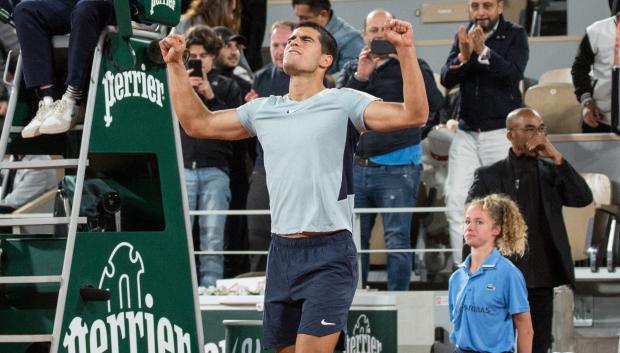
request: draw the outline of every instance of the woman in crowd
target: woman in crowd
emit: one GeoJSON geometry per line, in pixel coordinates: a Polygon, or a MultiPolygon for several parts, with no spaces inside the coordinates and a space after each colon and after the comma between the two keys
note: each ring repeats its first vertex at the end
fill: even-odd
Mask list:
{"type": "Polygon", "coordinates": [[[226,27],[234,32],[238,32],[240,27],[240,9],[236,0],[193,0],[188,10],[182,17],[174,32],[178,34],[184,34],[191,27],[197,25],[206,25],[211,27],[222,26],[226,27]]]}

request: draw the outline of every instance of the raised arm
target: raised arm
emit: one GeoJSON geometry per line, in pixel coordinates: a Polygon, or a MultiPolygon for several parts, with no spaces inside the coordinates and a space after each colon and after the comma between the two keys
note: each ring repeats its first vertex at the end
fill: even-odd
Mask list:
{"type": "Polygon", "coordinates": [[[181,125],[188,135],[193,137],[226,140],[236,140],[250,137],[250,133],[241,124],[235,109],[212,112],[207,109],[195,92],[189,82],[189,78],[183,62],[183,55],[185,48],[184,36],[172,34],[160,41],[161,52],[168,69],[168,79],[173,108],[181,125]]]}
{"type": "Polygon", "coordinates": [[[425,125],[428,118],[429,110],[423,77],[419,66],[413,41],[413,30],[410,23],[398,20],[389,20],[385,27],[385,36],[396,48],[403,78],[403,90],[404,102],[400,103],[377,101],[370,103],[364,112],[364,123],[368,129],[379,131],[390,131],[425,125]]]}

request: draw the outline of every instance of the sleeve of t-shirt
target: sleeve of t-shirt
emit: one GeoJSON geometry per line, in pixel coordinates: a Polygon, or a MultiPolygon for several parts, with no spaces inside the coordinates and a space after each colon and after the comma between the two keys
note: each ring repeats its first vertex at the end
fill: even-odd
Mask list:
{"type": "Polygon", "coordinates": [[[238,107],[236,109],[241,125],[252,135],[250,136],[256,136],[256,132],[254,124],[256,113],[261,105],[265,98],[257,98],[238,107]]]}
{"type": "Polygon", "coordinates": [[[349,118],[359,132],[367,131],[364,122],[364,113],[368,105],[372,102],[381,99],[370,95],[370,94],[353,89],[347,88],[341,88],[341,97],[348,112],[349,118]]]}
{"type": "Polygon", "coordinates": [[[508,273],[507,279],[508,283],[506,296],[507,298],[508,310],[511,315],[530,311],[528,300],[528,294],[524,278],[520,270],[515,267],[508,273]]]}
{"type": "Polygon", "coordinates": [[[455,316],[454,310],[456,305],[456,294],[458,289],[456,287],[457,285],[455,277],[455,274],[453,273],[450,278],[449,281],[448,300],[449,318],[451,322],[454,322],[455,316]]]}

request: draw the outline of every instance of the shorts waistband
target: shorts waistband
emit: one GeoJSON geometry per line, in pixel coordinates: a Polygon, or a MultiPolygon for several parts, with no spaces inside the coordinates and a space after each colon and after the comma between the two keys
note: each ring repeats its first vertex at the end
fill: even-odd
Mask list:
{"type": "Polygon", "coordinates": [[[347,230],[343,230],[332,234],[300,238],[288,238],[271,233],[272,243],[276,246],[292,248],[300,248],[333,244],[342,243],[350,240],[352,236],[351,232],[347,230]]]}

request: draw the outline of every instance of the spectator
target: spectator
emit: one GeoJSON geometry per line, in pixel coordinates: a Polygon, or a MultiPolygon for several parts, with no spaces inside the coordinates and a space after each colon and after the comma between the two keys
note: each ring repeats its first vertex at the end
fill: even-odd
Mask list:
{"type": "MultiPolygon", "coordinates": [[[[366,132],[361,135],[355,151],[353,173],[356,208],[377,207],[414,207],[422,168],[421,163],[422,152],[420,127],[390,132],[366,132]]],[[[384,40],[384,24],[394,17],[384,9],[377,9],[370,12],[364,21],[364,46],[357,61],[351,61],[345,65],[337,87],[348,87],[363,91],[389,102],[403,102],[403,93],[402,76],[399,60],[392,55],[371,53],[370,44],[372,40],[384,40]]],[[[411,249],[411,213],[386,213],[382,214],[385,241],[387,249],[411,249]]],[[[412,267],[412,253],[388,253],[387,258],[388,290],[408,290],[412,267]]],[[[430,112],[440,110],[443,101],[442,96],[436,86],[432,70],[422,59],[418,59],[424,80],[430,112]]],[[[376,214],[362,214],[361,219],[361,249],[368,249],[376,214]]],[[[362,254],[362,280],[366,285],[369,266],[369,254],[362,254]]]]}
{"type": "MultiPolygon", "coordinates": [[[[199,139],[190,137],[181,128],[181,139],[183,151],[184,167],[189,205],[189,210],[229,210],[231,195],[229,184],[229,161],[232,156],[232,147],[230,142],[212,139],[199,139]]],[[[227,109],[236,107],[241,103],[240,90],[235,82],[212,71],[213,62],[223,44],[219,38],[212,29],[204,25],[198,25],[190,29],[187,34],[187,45],[190,59],[200,59],[202,63],[202,77],[190,77],[190,82],[205,105],[211,109],[227,109]]],[[[224,231],[226,216],[199,216],[200,250],[222,251],[224,247],[224,231]]],[[[207,287],[215,284],[216,280],[223,277],[223,257],[219,255],[201,255],[199,259],[200,285],[207,287]]]]}
{"type": "Polygon", "coordinates": [[[238,84],[241,89],[242,95],[244,96],[251,90],[251,78],[246,75],[240,75],[238,69],[236,68],[243,69],[239,66],[241,62],[241,53],[243,48],[247,43],[246,39],[242,36],[233,32],[229,29],[223,26],[218,26],[213,28],[225,45],[220,50],[215,62],[216,68],[220,74],[233,79],[238,84]]]}
{"type": "Polygon", "coordinates": [[[524,257],[512,260],[525,276],[534,330],[533,352],[547,352],[551,346],[551,336],[553,309],[553,288],[562,285],[574,285],[574,267],[561,206],[582,207],[592,202],[592,193],[584,180],[572,167],[546,138],[544,122],[537,112],[528,108],[522,108],[509,113],[506,124],[508,129],[507,137],[512,146],[506,159],[478,169],[468,196],[469,200],[495,193],[505,194],[518,204],[528,228],[528,250],[524,257]]]}
{"type": "MultiPolygon", "coordinates": [[[[2,173],[3,178],[9,178],[6,182],[6,188],[3,192],[0,201],[0,213],[9,213],[31,201],[47,191],[52,189],[56,183],[56,174],[54,169],[14,169],[12,170],[3,170],[2,173]]],[[[45,155],[26,155],[20,158],[21,161],[49,161],[51,156],[45,155]]]]}
{"type": "MultiPolygon", "coordinates": [[[[289,89],[289,77],[283,70],[283,62],[284,52],[287,42],[295,27],[295,23],[284,21],[279,21],[272,24],[270,39],[270,54],[272,63],[257,72],[250,92],[246,97],[246,102],[261,97],[268,97],[272,95],[285,95],[289,89]]],[[[269,209],[269,198],[266,181],[266,174],[264,164],[262,145],[256,143],[256,159],[250,182],[246,205],[248,209],[269,209]]],[[[267,250],[269,246],[271,237],[270,229],[271,225],[271,216],[248,216],[248,237],[250,250],[267,250]]],[[[266,255],[251,255],[250,260],[250,270],[254,272],[259,271],[265,271],[266,261],[266,255]]]]}
{"type": "MultiPolygon", "coordinates": [[[[233,154],[230,160],[230,180],[232,196],[230,206],[230,210],[246,210],[246,202],[249,186],[249,176],[251,172],[256,146],[256,138],[232,141],[233,154]]],[[[241,51],[246,42],[245,38],[222,26],[214,27],[214,29],[224,44],[215,60],[216,69],[218,73],[235,81],[241,89],[241,97],[245,96],[251,89],[251,81],[247,81],[250,77],[241,73],[248,72],[241,67],[241,51]]],[[[229,216],[227,219],[225,235],[225,250],[248,250],[247,216],[229,216]]],[[[225,269],[224,273],[226,277],[232,277],[249,270],[248,257],[228,256],[225,259],[225,269]]]]}
{"type": "MultiPolygon", "coordinates": [[[[462,249],[462,213],[467,193],[473,181],[474,172],[478,167],[491,164],[503,158],[509,145],[505,137],[505,118],[509,112],[521,106],[522,98],[518,87],[526,66],[529,54],[527,35],[524,29],[503,19],[502,13],[504,4],[504,0],[468,0],[468,8],[471,21],[467,28],[460,26],[448,58],[441,71],[441,84],[449,89],[460,84],[460,96],[461,100],[459,128],[450,147],[448,173],[445,189],[446,196],[447,216],[450,226],[451,248],[462,249]]],[[[462,259],[460,250],[452,252],[454,264],[460,263],[462,259]]]]}
{"type": "Polygon", "coordinates": [[[363,39],[359,32],[352,26],[339,17],[334,14],[329,0],[293,0],[292,3],[295,14],[299,21],[310,21],[318,24],[324,27],[333,35],[336,40],[338,48],[338,56],[328,73],[328,82],[333,86],[338,79],[340,72],[346,63],[352,60],[356,60],[360,52],[364,45],[363,39]]]}
{"type": "MultiPolygon", "coordinates": [[[[183,34],[192,26],[199,24],[203,24],[215,28],[218,35],[222,35],[217,27],[226,27],[228,33],[237,32],[240,28],[240,16],[241,10],[237,0],[193,0],[189,9],[185,15],[183,15],[178,25],[174,28],[173,32],[179,34],[183,34]]],[[[237,70],[236,75],[245,77],[245,81],[251,82],[251,69],[243,53],[242,48],[239,48],[237,63],[235,66],[237,70]]],[[[255,24],[252,20],[252,29],[257,30],[257,26],[260,26],[260,14],[255,24]]],[[[237,82],[243,90],[249,90],[249,85],[243,82],[237,82]]],[[[251,19],[246,18],[243,24],[244,30],[247,30],[248,23],[251,19]]],[[[256,41],[259,35],[254,32],[251,38],[256,41]]],[[[256,46],[261,44],[252,44],[254,51],[256,46]]],[[[247,40],[243,39],[243,45],[247,44],[247,40]]],[[[263,1],[261,0],[243,0],[246,1],[263,1]]],[[[259,43],[262,43],[262,34],[260,34],[261,39],[259,43]]]]}
{"type": "Polygon", "coordinates": [[[83,96],[83,88],[88,80],[93,54],[102,29],[114,20],[114,9],[111,1],[69,0],[65,1],[25,0],[16,6],[13,16],[21,49],[24,78],[27,88],[37,88],[41,99],[35,117],[24,128],[21,133],[23,138],[29,138],[44,134],[53,134],[68,131],[75,123],[77,107],[83,96]],[[69,40],[66,90],[61,98],[61,89],[54,81],[54,62],[50,40],[53,35],[67,34],[72,33],[69,40]]]}
{"type": "Polygon", "coordinates": [[[181,18],[179,24],[175,27],[174,32],[179,34],[183,34],[189,30],[192,26],[199,25],[205,25],[213,27],[218,26],[224,26],[235,31],[239,29],[240,24],[239,11],[237,7],[237,0],[193,0],[188,10],[181,18]]]}
{"type": "Polygon", "coordinates": [[[518,353],[547,352],[532,350],[532,323],[523,274],[503,256],[521,256],[525,253],[527,238],[527,227],[515,203],[507,198],[496,194],[492,194],[482,199],[475,199],[469,205],[466,211],[464,240],[472,249],[471,253],[452,275],[449,281],[448,299],[450,320],[454,324],[450,338],[456,346],[456,353],[487,352],[512,352],[516,349],[518,353]]]}
{"type": "Polygon", "coordinates": [[[620,10],[620,1],[615,1],[612,8],[612,16],[594,23],[587,27],[586,32],[579,46],[571,71],[577,99],[582,104],[582,132],[587,133],[611,132],[612,96],[612,66],[614,62],[614,52],[618,51],[615,40],[617,33],[617,21],[620,10]]]}

